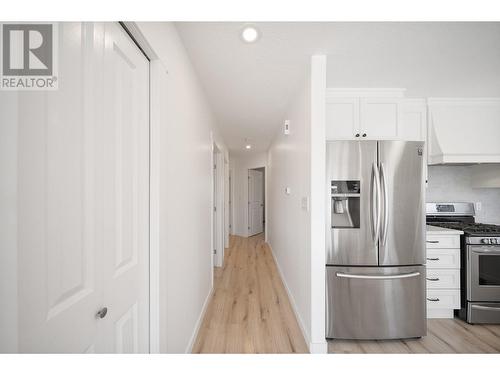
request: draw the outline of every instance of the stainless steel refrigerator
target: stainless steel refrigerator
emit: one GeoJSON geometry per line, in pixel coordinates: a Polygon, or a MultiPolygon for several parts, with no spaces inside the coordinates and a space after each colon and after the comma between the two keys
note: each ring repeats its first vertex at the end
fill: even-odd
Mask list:
{"type": "Polygon", "coordinates": [[[426,336],[425,265],[425,195],[424,172],[424,142],[384,141],[334,141],[327,143],[327,226],[326,273],[327,289],[326,337],[349,339],[390,339],[426,336]]]}

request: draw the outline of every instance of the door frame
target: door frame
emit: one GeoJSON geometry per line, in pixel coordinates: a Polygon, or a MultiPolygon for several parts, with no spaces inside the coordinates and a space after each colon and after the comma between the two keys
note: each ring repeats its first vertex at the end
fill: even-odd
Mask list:
{"type": "Polygon", "coordinates": [[[267,242],[268,231],[267,230],[268,221],[267,212],[268,201],[267,192],[267,168],[264,164],[264,166],[260,166],[249,168],[247,170],[246,196],[246,217],[245,222],[246,220],[245,232],[247,237],[251,236],[250,235],[249,228],[249,219],[250,215],[249,208],[249,182],[248,184],[250,170],[263,170],[264,184],[264,214],[263,212],[264,220],[264,227],[263,225],[265,241],[267,242]]]}
{"type": "Polygon", "coordinates": [[[150,170],[149,177],[149,354],[160,354],[160,258],[160,181],[161,147],[160,141],[161,131],[161,75],[168,74],[168,71],[140,31],[135,22],[118,22],[149,62],[149,131],[150,135],[149,150],[149,166],[150,170]]]}
{"type": "Polygon", "coordinates": [[[224,226],[224,214],[225,210],[224,197],[224,183],[225,167],[223,150],[217,144],[213,139],[213,134],[212,137],[212,161],[211,166],[213,169],[211,174],[212,176],[212,190],[213,192],[211,202],[211,235],[212,267],[223,267],[224,251],[224,237],[225,233],[224,226]],[[214,250],[216,254],[212,254],[214,250]]]}

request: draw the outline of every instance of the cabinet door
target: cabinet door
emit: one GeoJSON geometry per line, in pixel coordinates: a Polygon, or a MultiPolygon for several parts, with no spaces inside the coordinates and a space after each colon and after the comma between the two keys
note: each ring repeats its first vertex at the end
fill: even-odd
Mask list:
{"type": "Polygon", "coordinates": [[[362,139],[379,140],[393,140],[398,138],[399,108],[400,99],[394,98],[362,98],[360,104],[360,130],[362,139]]]}
{"type": "Polygon", "coordinates": [[[359,139],[360,135],[359,124],[359,98],[333,98],[327,100],[326,107],[326,140],[346,140],[359,139]],[[355,137],[357,133],[359,137],[355,137]]]}
{"type": "Polygon", "coordinates": [[[410,141],[426,141],[427,126],[426,125],[426,104],[424,99],[405,99],[400,102],[398,135],[401,140],[410,141]]]}

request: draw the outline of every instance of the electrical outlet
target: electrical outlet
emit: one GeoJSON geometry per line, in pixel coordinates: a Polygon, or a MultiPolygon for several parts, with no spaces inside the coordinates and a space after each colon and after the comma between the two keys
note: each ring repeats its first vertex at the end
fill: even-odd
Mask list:
{"type": "Polygon", "coordinates": [[[475,208],[476,212],[477,212],[481,211],[482,207],[482,202],[476,202],[475,204],[475,208]]]}

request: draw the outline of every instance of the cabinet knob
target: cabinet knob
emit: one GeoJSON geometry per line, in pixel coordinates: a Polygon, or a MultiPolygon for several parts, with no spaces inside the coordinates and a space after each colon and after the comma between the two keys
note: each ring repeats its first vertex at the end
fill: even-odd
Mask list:
{"type": "Polygon", "coordinates": [[[363,133],[362,137],[366,137],[368,135],[365,133],[363,133]]]}
{"type": "Polygon", "coordinates": [[[358,132],[355,136],[355,137],[359,137],[360,135],[358,132]]]}

